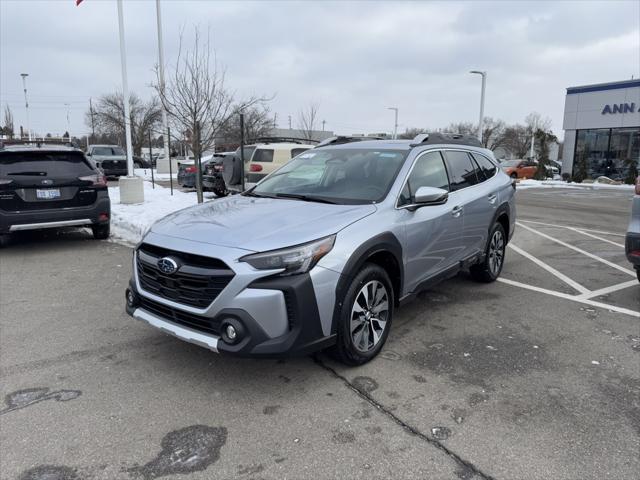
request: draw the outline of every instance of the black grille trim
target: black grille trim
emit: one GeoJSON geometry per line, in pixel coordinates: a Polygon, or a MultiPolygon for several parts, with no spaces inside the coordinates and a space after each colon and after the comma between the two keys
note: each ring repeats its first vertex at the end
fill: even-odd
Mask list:
{"type": "Polygon", "coordinates": [[[141,296],[140,303],[141,308],[157,316],[188,328],[208,334],[212,334],[216,336],[220,336],[220,322],[210,318],[178,310],[141,296]]]}
{"type": "Polygon", "coordinates": [[[218,259],[179,252],[143,243],[138,250],[136,258],[138,279],[143,290],[158,296],[174,302],[199,308],[207,308],[226,287],[234,276],[234,272],[225,263],[218,259]],[[178,261],[180,265],[177,272],[169,275],[160,272],[157,266],[157,260],[165,256],[170,256],[178,261]]]}

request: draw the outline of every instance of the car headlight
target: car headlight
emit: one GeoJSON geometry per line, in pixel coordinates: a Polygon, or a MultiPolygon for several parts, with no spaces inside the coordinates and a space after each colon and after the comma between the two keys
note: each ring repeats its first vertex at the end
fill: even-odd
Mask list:
{"type": "Polygon", "coordinates": [[[262,270],[285,269],[279,275],[284,276],[305,273],[312,269],[324,255],[330,252],[334,245],[335,239],[335,234],[312,242],[287,248],[254,254],[247,255],[238,260],[249,264],[256,269],[262,270]]]}

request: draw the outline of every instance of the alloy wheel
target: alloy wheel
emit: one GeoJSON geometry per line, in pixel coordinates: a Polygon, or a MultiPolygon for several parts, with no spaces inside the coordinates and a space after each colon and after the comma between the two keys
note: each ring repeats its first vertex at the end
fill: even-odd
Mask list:
{"type": "Polygon", "coordinates": [[[493,235],[490,242],[489,251],[489,267],[491,271],[492,275],[497,276],[500,272],[504,260],[505,246],[504,238],[503,234],[500,230],[496,230],[493,235]]]}
{"type": "Polygon", "coordinates": [[[386,288],[380,281],[372,280],[365,284],[356,295],[352,309],[350,320],[350,327],[352,342],[356,349],[361,352],[369,352],[377,346],[381,339],[384,333],[388,319],[389,311],[389,296],[386,288]]]}

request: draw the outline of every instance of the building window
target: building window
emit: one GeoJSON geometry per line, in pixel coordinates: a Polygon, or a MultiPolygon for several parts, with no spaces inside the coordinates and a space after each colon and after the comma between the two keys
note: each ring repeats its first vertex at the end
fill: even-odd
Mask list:
{"type": "Polygon", "coordinates": [[[599,129],[581,130],[577,132],[573,169],[573,178],[596,178],[600,176],[605,176],[615,180],[625,181],[635,165],[635,172],[640,164],[640,128],[621,128],[619,129],[599,129]]]}

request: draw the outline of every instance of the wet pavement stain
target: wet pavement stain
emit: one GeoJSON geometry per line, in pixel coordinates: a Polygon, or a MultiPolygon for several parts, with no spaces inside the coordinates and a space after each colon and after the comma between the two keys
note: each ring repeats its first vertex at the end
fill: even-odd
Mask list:
{"type": "Polygon", "coordinates": [[[52,400],[65,402],[79,397],[83,393],[78,390],[62,390],[52,391],[47,387],[42,387],[38,388],[32,388],[15,391],[5,396],[5,401],[6,407],[0,411],[0,415],[24,408],[43,401],[52,400]]]}
{"type": "Polygon", "coordinates": [[[18,478],[18,480],[80,480],[75,469],[66,466],[48,465],[41,465],[28,470],[22,473],[18,478]]]}
{"type": "Polygon", "coordinates": [[[261,472],[264,471],[264,467],[261,463],[257,465],[239,465],[238,468],[238,474],[241,475],[253,475],[261,472]]]}
{"type": "Polygon", "coordinates": [[[420,368],[425,368],[438,375],[447,376],[452,382],[481,387],[485,389],[489,388],[488,382],[496,377],[514,375],[521,375],[530,371],[538,371],[551,370],[554,366],[547,356],[545,350],[513,333],[501,330],[500,334],[484,336],[470,336],[461,338],[447,344],[439,343],[430,344],[422,351],[417,351],[406,357],[410,363],[420,368]]]}
{"type": "Polygon", "coordinates": [[[334,431],[334,434],[332,438],[333,443],[340,444],[344,444],[353,443],[356,441],[355,434],[350,431],[334,431]]]}
{"type": "Polygon", "coordinates": [[[363,376],[359,376],[354,378],[352,382],[352,386],[361,392],[365,393],[369,393],[375,391],[378,387],[378,383],[373,379],[369,377],[363,376]]]}
{"type": "Polygon", "coordinates": [[[413,375],[412,378],[418,383],[426,383],[427,381],[423,376],[419,375],[413,375]]]}
{"type": "Polygon", "coordinates": [[[489,400],[489,395],[478,393],[472,393],[468,399],[468,404],[473,407],[485,402],[489,400]]]}
{"type": "Polygon", "coordinates": [[[225,445],[227,438],[227,429],[223,427],[213,427],[202,425],[194,425],[170,432],[162,439],[160,452],[155,459],[142,466],[137,466],[127,469],[127,472],[134,476],[140,476],[146,480],[150,480],[168,475],[181,474],[186,474],[205,470],[219,459],[221,447],[225,445]]]}
{"type": "Polygon", "coordinates": [[[277,413],[282,407],[279,405],[273,405],[271,406],[265,406],[263,409],[263,414],[268,415],[272,415],[277,413]]]}

